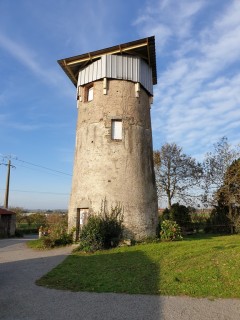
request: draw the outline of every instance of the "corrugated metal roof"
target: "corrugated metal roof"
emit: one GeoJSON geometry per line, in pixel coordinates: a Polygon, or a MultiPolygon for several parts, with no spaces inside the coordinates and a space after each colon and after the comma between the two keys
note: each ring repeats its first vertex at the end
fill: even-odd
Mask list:
{"type": "Polygon", "coordinates": [[[123,55],[104,55],[98,60],[89,65],[83,69],[79,72],[78,81],[78,86],[84,85],[103,78],[117,79],[121,79],[136,82],[140,82],[145,89],[152,95],[153,95],[152,71],[150,66],[146,62],[140,58],[135,56],[123,55]]]}
{"type": "MultiPolygon", "coordinates": [[[[153,84],[157,84],[156,56],[155,51],[155,37],[154,36],[145,38],[130,42],[99,50],[83,54],[76,56],[58,60],[59,64],[67,75],[71,80],[75,86],[77,86],[78,78],[79,71],[95,61],[99,60],[102,56],[111,54],[118,55],[126,54],[128,55],[140,57],[142,59],[152,68],[152,80],[153,84]]],[[[98,68],[98,64],[94,66],[98,68]]]]}

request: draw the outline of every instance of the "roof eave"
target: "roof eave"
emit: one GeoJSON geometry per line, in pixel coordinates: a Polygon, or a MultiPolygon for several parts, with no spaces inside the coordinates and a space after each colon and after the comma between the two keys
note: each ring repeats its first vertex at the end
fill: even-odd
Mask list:
{"type": "Polygon", "coordinates": [[[150,36],[152,37],[145,38],[130,42],[103,49],[87,53],[80,55],[58,60],[58,63],[75,86],[77,86],[78,73],[81,68],[82,67],[90,62],[100,58],[102,56],[108,54],[130,53],[136,50],[136,54],[142,48],[146,47],[147,51],[144,57],[152,69],[152,75],[153,85],[157,84],[156,56],[155,49],[155,36],[150,36]]]}

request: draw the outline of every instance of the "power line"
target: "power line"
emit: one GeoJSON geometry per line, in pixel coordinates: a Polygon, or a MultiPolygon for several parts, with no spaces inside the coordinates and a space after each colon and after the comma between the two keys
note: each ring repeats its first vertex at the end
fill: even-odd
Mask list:
{"type": "MultiPolygon", "coordinates": [[[[23,165],[19,164],[15,164],[16,167],[19,168],[17,167],[25,168],[29,170],[37,171],[43,173],[48,174],[59,177],[61,176],[62,177],[60,174],[54,172],[50,172],[41,170],[41,167],[40,169],[33,167],[23,165]]],[[[68,176],[67,176],[63,178],[68,178],[68,176]]]]}
{"type": "Polygon", "coordinates": [[[51,171],[65,175],[71,176],[73,175],[57,170],[53,169],[43,166],[36,164],[32,164],[34,163],[29,162],[16,158],[14,160],[24,163],[29,164],[33,166],[41,168],[47,170],[51,171]]]}
{"type": "MultiPolygon", "coordinates": [[[[62,193],[43,191],[35,191],[23,190],[11,189],[11,192],[17,192],[28,193],[32,193],[47,194],[62,195],[69,195],[69,193],[62,193]]],[[[6,190],[2,188],[1,188],[0,190],[6,190]]]]}
{"type": "Polygon", "coordinates": [[[63,172],[64,171],[61,171],[53,169],[37,164],[32,163],[24,160],[22,160],[16,157],[10,156],[12,155],[5,156],[1,154],[2,158],[5,159],[11,159],[24,163],[37,167],[50,171],[51,171],[65,175],[69,176],[73,176],[71,174],[63,172]]]}

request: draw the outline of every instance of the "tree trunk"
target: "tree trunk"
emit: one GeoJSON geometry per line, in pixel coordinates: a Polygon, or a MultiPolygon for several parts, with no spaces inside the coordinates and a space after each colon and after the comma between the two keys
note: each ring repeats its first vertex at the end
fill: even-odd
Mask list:
{"type": "Polygon", "coordinates": [[[232,207],[231,202],[229,205],[229,218],[231,222],[230,228],[231,232],[232,235],[234,232],[233,220],[232,207]]]}
{"type": "Polygon", "coordinates": [[[171,210],[171,199],[169,195],[168,198],[168,209],[171,210]]]}

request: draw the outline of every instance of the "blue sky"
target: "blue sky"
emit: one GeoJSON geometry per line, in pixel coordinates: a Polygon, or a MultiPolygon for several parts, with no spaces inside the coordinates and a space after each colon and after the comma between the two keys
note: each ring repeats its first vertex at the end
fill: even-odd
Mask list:
{"type": "MultiPolygon", "coordinates": [[[[239,143],[240,120],[240,1],[224,0],[141,0],[86,0],[40,0],[0,0],[0,155],[12,155],[12,162],[15,167],[11,172],[11,179],[9,205],[27,208],[67,208],[71,186],[71,177],[73,165],[76,119],[77,113],[75,97],[75,88],[58,65],[56,60],[155,35],[156,44],[158,83],[154,89],[154,103],[152,107],[152,120],[154,149],[160,148],[164,142],[176,142],[188,154],[202,160],[204,155],[220,137],[227,136],[231,144],[235,145],[239,143]],[[62,174],[30,164],[42,166],[66,173],[62,174]]],[[[3,205],[6,174],[6,166],[0,165],[0,206],[3,205]]]]}

